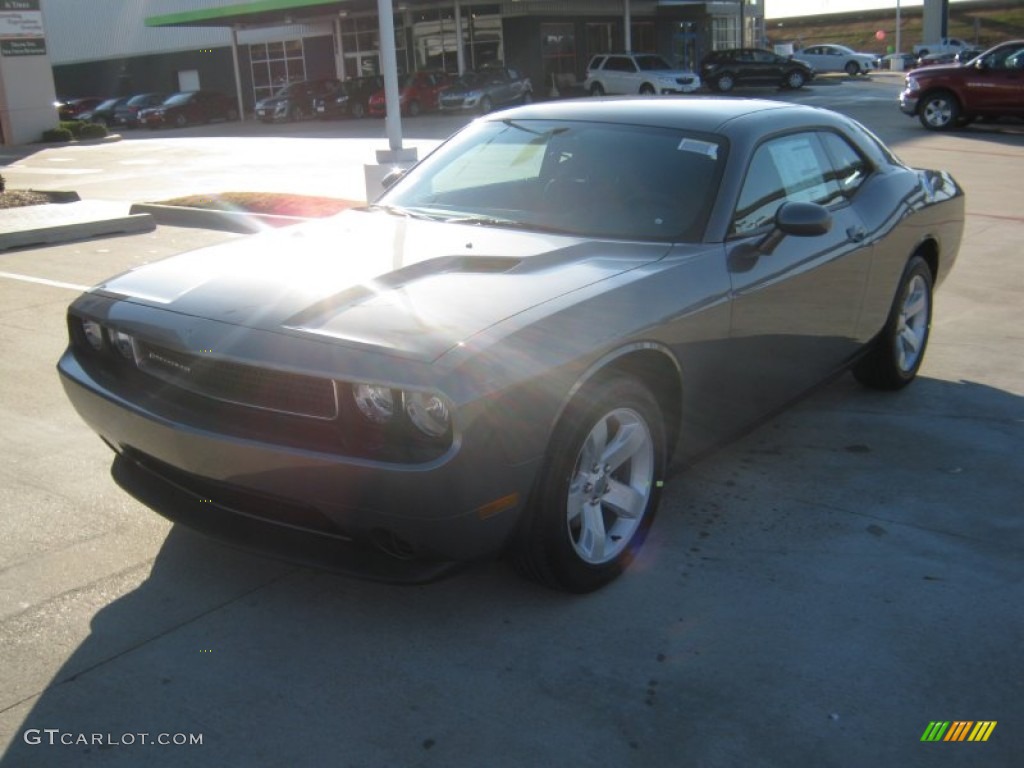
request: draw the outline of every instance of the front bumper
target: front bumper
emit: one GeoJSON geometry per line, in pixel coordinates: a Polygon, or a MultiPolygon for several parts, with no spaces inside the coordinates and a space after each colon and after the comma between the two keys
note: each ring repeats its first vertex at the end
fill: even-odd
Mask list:
{"type": "Polygon", "coordinates": [[[185,492],[193,501],[177,515],[187,524],[216,506],[219,513],[275,527],[429,559],[469,560],[500,552],[525,507],[541,458],[510,465],[493,436],[498,425],[480,419],[447,454],[431,462],[414,464],[386,463],[213,432],[171,420],[127,400],[105,386],[84,368],[69,348],[57,365],[66,394],[83,420],[125,460],[185,492]]]}
{"type": "Polygon", "coordinates": [[[916,116],[918,109],[919,99],[917,96],[911,95],[908,92],[904,91],[900,93],[899,102],[900,111],[909,116],[916,116]]]}

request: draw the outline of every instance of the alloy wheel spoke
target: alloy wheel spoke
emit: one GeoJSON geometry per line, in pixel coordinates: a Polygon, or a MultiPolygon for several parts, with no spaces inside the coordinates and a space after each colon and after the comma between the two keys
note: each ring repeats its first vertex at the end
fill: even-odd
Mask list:
{"type": "Polygon", "coordinates": [[[582,509],[582,524],[578,544],[585,557],[592,562],[598,562],[604,558],[606,538],[606,531],[600,503],[586,503],[582,509]]]}
{"type": "Polygon", "coordinates": [[[909,321],[917,318],[925,313],[927,308],[927,301],[924,292],[916,291],[908,297],[904,309],[904,317],[909,321]]]}
{"type": "Polygon", "coordinates": [[[629,485],[609,478],[607,491],[603,498],[603,502],[609,506],[618,517],[634,520],[640,518],[646,506],[647,498],[645,494],[629,485]]]}
{"type": "Polygon", "coordinates": [[[639,452],[646,444],[647,437],[646,432],[639,423],[623,424],[614,439],[601,456],[601,462],[609,467],[612,472],[639,452]]]}

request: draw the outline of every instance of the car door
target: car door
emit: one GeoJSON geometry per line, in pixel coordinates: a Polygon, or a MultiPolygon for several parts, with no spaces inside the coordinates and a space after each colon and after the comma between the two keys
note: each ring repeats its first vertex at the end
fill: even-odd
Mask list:
{"type": "Polygon", "coordinates": [[[756,50],[752,52],[756,74],[756,81],[760,84],[775,84],[782,82],[783,72],[783,64],[786,60],[768,51],[756,50]]]}
{"type": "Polygon", "coordinates": [[[830,64],[827,58],[828,49],[824,46],[810,46],[795,54],[794,58],[804,61],[819,72],[830,71],[830,64]]]}
{"type": "Polygon", "coordinates": [[[976,100],[980,111],[1003,115],[1024,115],[1024,42],[1005,46],[985,57],[983,70],[974,73],[967,79],[966,86],[969,91],[972,102],[976,100]]]}
{"type": "Polygon", "coordinates": [[[731,224],[727,252],[732,285],[730,336],[732,351],[750,385],[741,408],[751,408],[751,414],[770,412],[838,368],[859,349],[858,326],[872,253],[871,241],[855,206],[851,204],[820,133],[804,130],[773,138],[762,143],[752,155],[731,224]],[[786,236],[768,254],[757,249],[771,231],[776,213],[785,202],[812,202],[827,206],[833,221],[828,233],[815,236],[786,236]]]}

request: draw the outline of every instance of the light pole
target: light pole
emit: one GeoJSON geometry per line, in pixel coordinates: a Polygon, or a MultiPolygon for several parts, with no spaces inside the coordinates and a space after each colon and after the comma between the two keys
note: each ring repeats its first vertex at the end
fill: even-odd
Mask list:
{"type": "Polygon", "coordinates": [[[902,54],[901,43],[901,0],[896,0],[896,15],[895,48],[895,53],[902,54]]]}

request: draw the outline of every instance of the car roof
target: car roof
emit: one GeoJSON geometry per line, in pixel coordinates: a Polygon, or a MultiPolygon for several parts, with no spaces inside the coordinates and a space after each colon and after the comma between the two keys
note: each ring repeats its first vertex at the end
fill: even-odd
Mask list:
{"type": "Polygon", "coordinates": [[[741,99],[725,97],[695,97],[684,99],[660,99],[626,96],[627,97],[587,98],[539,103],[503,111],[488,119],[492,120],[527,119],[569,120],[679,128],[691,131],[709,133],[730,133],[727,124],[738,124],[770,114],[784,123],[798,123],[802,120],[812,123],[825,122],[835,124],[838,118],[834,113],[811,106],[761,99],[741,99]]]}

